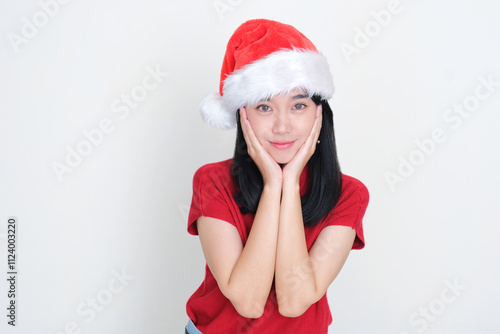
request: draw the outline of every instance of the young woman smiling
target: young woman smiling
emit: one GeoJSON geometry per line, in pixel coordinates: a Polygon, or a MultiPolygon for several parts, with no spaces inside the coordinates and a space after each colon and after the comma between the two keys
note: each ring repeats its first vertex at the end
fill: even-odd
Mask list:
{"type": "Polygon", "coordinates": [[[326,297],[327,289],[340,271],[351,249],[364,248],[362,221],[368,202],[368,191],[360,181],[341,173],[337,157],[332,112],[327,101],[333,93],[333,84],[326,60],[306,37],[291,26],[268,20],[250,20],[235,31],[228,44],[221,74],[220,93],[206,97],[201,106],[202,115],[209,125],[224,129],[237,126],[236,144],[233,159],[205,165],[196,172],[193,181],[193,197],[188,220],[188,233],[198,234],[207,263],[205,280],[187,302],[188,324],[185,333],[316,333],[327,333],[332,319],[326,297]]]}

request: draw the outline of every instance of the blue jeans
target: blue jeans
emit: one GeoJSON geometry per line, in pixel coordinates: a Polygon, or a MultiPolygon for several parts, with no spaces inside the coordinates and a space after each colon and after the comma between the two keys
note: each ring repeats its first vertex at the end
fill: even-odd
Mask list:
{"type": "Polygon", "coordinates": [[[196,327],[192,321],[193,320],[189,320],[189,321],[185,329],[185,333],[188,334],[202,334],[196,327]]]}

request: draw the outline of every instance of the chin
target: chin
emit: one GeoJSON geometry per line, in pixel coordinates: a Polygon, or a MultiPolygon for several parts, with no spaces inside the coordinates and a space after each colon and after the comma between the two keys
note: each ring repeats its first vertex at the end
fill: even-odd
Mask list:
{"type": "Polygon", "coordinates": [[[296,154],[298,150],[291,148],[284,150],[279,151],[273,148],[275,150],[270,150],[268,151],[275,162],[281,165],[287,164],[288,163],[293,159],[296,154]]]}
{"type": "Polygon", "coordinates": [[[291,161],[293,159],[291,158],[286,157],[280,156],[282,157],[273,157],[276,162],[281,165],[285,165],[291,161]]]}

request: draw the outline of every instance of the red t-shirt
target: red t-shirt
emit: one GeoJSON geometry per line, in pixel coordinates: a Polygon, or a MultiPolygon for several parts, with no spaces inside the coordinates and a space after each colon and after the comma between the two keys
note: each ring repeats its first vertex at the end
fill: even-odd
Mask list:
{"type": "MultiPolygon", "coordinates": [[[[223,334],[246,333],[262,334],[273,333],[316,334],[327,333],[332,320],[326,294],[303,314],[296,318],[285,317],[279,314],[275,292],[273,283],[263,315],[259,318],[253,319],[246,318],[239,315],[229,300],[222,294],[210,269],[206,266],[204,281],[187,302],[187,314],[201,332],[205,334],[223,334]]],[[[195,173],[193,181],[193,195],[188,220],[188,233],[198,235],[196,221],[199,217],[204,216],[218,219],[228,222],[236,227],[243,243],[246,243],[254,218],[254,214],[242,214],[234,199],[235,189],[232,179],[232,159],[225,161],[209,164],[202,167],[195,173]]],[[[312,227],[305,227],[305,237],[309,250],[323,228],[330,225],[349,226],[356,230],[356,236],[352,249],[360,249],[364,247],[364,240],[362,224],[362,218],[368,204],[369,195],[366,187],[358,180],[346,175],[342,175],[342,187],[340,199],[335,207],[324,220],[312,227]]],[[[307,167],[300,177],[301,195],[307,190],[307,167]]]]}

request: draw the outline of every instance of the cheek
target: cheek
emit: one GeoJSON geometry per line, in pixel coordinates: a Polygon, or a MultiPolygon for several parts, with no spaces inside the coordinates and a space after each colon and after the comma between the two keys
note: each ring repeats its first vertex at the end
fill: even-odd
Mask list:
{"type": "Polygon", "coordinates": [[[301,122],[300,129],[300,133],[303,140],[305,141],[310,133],[314,124],[315,116],[314,114],[313,117],[309,117],[301,122]]]}
{"type": "Polygon", "coordinates": [[[262,144],[262,140],[265,136],[265,134],[268,130],[269,126],[267,123],[265,118],[261,117],[256,117],[252,115],[248,115],[248,119],[251,125],[252,129],[254,133],[257,138],[262,144]]]}
{"type": "Polygon", "coordinates": [[[255,136],[260,143],[263,144],[264,140],[264,136],[263,135],[260,127],[256,127],[258,128],[253,128],[253,131],[255,136]]]}
{"type": "Polygon", "coordinates": [[[252,126],[252,130],[255,135],[261,144],[264,137],[265,129],[265,124],[263,124],[262,120],[259,119],[259,117],[250,117],[249,115],[248,120],[251,126],[252,126]]]}

